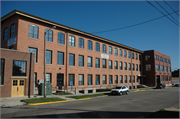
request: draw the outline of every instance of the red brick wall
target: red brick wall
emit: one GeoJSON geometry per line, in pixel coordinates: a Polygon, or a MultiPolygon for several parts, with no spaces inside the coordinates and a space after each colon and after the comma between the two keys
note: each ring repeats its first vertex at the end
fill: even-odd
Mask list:
{"type": "MultiPolygon", "coordinates": [[[[29,86],[28,88],[29,79],[30,57],[30,53],[17,51],[18,50],[13,50],[5,49],[1,48],[0,51],[1,49],[1,54],[0,58],[5,59],[4,72],[4,85],[1,85],[0,87],[1,93],[0,97],[11,97],[11,93],[12,81],[11,77],[13,72],[13,60],[27,61],[26,62],[26,77],[29,77],[26,80],[26,84],[25,95],[28,95],[28,90],[29,86]]],[[[34,83],[34,54],[32,54],[31,67],[31,74],[30,95],[33,95],[34,83]]]]}

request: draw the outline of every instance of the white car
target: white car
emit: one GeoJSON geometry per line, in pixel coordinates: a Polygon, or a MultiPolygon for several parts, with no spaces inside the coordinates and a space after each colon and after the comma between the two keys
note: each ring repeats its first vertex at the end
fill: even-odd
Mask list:
{"type": "Polygon", "coordinates": [[[129,90],[127,86],[116,86],[115,88],[111,90],[111,94],[113,95],[118,94],[119,95],[128,94],[129,90]]]}

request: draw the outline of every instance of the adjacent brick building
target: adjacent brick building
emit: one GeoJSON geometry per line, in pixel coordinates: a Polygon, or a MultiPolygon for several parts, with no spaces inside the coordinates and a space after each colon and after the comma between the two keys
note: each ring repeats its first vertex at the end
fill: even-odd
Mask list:
{"type": "Polygon", "coordinates": [[[95,93],[96,89],[110,87],[117,85],[126,85],[130,88],[135,88],[139,85],[140,81],[139,79],[143,80],[144,77],[143,72],[144,67],[142,66],[143,64],[142,56],[144,52],[121,44],[117,43],[113,41],[96,36],[64,25],[40,18],[24,12],[17,10],[15,10],[5,16],[1,20],[1,29],[2,33],[1,38],[1,47],[11,49],[22,51],[31,52],[35,52],[35,62],[34,73],[36,82],[41,82],[43,78],[44,68],[44,39],[46,39],[46,75],[47,81],[51,82],[54,90],[63,90],[67,88],[69,90],[76,88],[76,91],[83,90],[87,93],[89,89],[90,90],[95,93]],[[56,25],[56,28],[51,28],[56,25]],[[44,36],[46,32],[46,38],[44,36]]]}

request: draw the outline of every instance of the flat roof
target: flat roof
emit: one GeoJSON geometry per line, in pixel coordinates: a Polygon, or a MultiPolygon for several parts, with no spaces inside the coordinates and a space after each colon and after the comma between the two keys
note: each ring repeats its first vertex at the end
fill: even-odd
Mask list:
{"type": "Polygon", "coordinates": [[[83,31],[70,27],[54,22],[38,17],[27,13],[23,12],[19,10],[15,10],[6,15],[1,18],[1,22],[5,21],[7,19],[12,16],[16,14],[32,19],[48,24],[65,29],[69,30],[70,31],[84,35],[90,37],[100,40],[105,42],[110,43],[114,45],[122,47],[136,52],[143,53],[143,51],[127,46],[113,41],[97,36],[83,31]]]}

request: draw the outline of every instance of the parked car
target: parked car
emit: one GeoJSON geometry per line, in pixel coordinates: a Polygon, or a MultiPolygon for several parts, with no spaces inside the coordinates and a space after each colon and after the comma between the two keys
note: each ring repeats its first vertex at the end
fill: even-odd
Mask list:
{"type": "Polygon", "coordinates": [[[175,84],[174,87],[179,87],[179,84],[175,84]]]}
{"type": "Polygon", "coordinates": [[[156,88],[159,89],[165,88],[166,86],[164,83],[162,84],[157,84],[156,88]]]}
{"type": "Polygon", "coordinates": [[[114,95],[119,95],[128,94],[129,90],[127,86],[116,86],[115,88],[111,90],[111,94],[114,95]]]}

